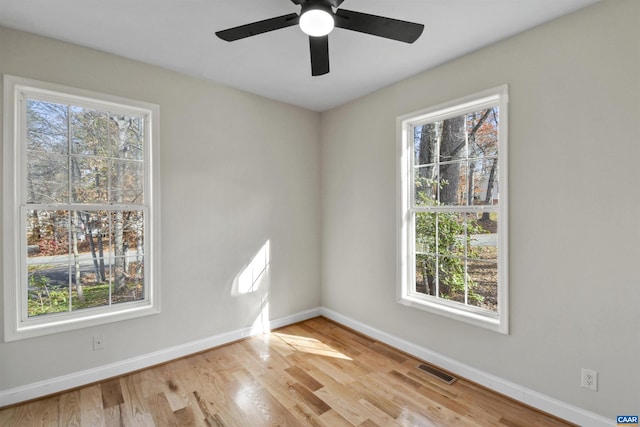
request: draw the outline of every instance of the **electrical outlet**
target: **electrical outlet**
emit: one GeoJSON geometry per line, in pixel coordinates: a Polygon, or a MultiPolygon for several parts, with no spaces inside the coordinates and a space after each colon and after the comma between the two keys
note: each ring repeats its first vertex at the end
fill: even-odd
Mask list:
{"type": "Polygon", "coordinates": [[[95,335],[93,338],[93,350],[99,350],[104,348],[104,335],[95,335]]]}
{"type": "Polygon", "coordinates": [[[582,368],[581,373],[581,386],[590,390],[597,391],[597,380],[598,375],[597,371],[592,370],[590,369],[582,368]]]}

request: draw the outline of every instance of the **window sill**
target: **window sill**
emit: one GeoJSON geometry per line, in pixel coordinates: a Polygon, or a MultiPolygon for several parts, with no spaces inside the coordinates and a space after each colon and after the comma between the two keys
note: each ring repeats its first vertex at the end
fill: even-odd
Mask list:
{"type": "Polygon", "coordinates": [[[508,326],[499,314],[483,310],[470,307],[461,306],[455,303],[449,303],[446,301],[436,301],[431,297],[414,294],[401,296],[398,300],[398,303],[416,309],[425,311],[476,326],[491,330],[505,335],[509,335],[508,326]]]}
{"type": "Polygon", "coordinates": [[[125,308],[121,305],[118,305],[117,309],[87,309],[75,313],[55,315],[49,316],[17,322],[17,328],[6,327],[4,338],[4,342],[14,341],[57,333],[75,330],[83,328],[95,326],[158,314],[160,311],[158,306],[151,305],[148,301],[139,303],[132,303],[130,307],[125,308]]]}

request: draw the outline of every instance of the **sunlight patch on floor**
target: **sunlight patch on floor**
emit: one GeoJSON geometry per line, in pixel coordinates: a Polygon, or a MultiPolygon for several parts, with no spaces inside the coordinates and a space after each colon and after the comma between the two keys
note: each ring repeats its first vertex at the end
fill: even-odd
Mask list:
{"type": "Polygon", "coordinates": [[[296,351],[347,360],[352,360],[351,358],[336,350],[328,345],[323,343],[317,339],[295,335],[291,335],[274,332],[270,335],[279,339],[288,345],[296,351]]]}

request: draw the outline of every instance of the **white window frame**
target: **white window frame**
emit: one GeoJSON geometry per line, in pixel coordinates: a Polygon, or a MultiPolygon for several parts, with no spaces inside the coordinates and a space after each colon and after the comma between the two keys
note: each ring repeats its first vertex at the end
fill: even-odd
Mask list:
{"type": "MultiPolygon", "coordinates": [[[[397,118],[397,181],[398,195],[397,252],[398,256],[397,273],[397,299],[400,304],[437,314],[505,334],[509,334],[508,259],[508,154],[507,148],[508,132],[508,85],[504,85],[401,116],[397,118]],[[497,313],[415,292],[415,253],[414,222],[415,212],[412,207],[413,189],[414,126],[450,118],[496,106],[499,107],[500,117],[498,139],[498,179],[500,191],[498,210],[498,270],[497,313]]],[[[473,206],[479,212],[483,212],[483,206],[473,206]]]]}
{"type": "Polygon", "coordinates": [[[5,342],[77,329],[156,314],[160,312],[159,182],[159,106],[153,104],[66,86],[8,75],[4,75],[4,82],[3,219],[4,275],[4,338],[5,342]],[[27,309],[26,226],[20,211],[26,207],[26,125],[25,121],[26,107],[24,101],[28,96],[91,108],[141,115],[145,116],[144,185],[144,204],[134,208],[145,212],[144,263],[145,294],[142,300],[49,315],[29,317],[27,309]]]}

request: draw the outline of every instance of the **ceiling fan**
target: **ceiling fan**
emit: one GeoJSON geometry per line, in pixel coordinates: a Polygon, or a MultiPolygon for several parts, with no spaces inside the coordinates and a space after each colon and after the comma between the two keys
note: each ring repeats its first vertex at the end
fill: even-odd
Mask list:
{"type": "Polygon", "coordinates": [[[221,39],[229,42],[264,33],[296,25],[300,26],[301,30],[309,36],[311,59],[312,77],[329,73],[328,34],[336,27],[409,43],[416,41],[422,33],[424,25],[401,20],[342,9],[337,9],[345,0],[291,0],[294,4],[302,6],[300,14],[292,13],[219,31],[215,33],[221,39]]]}

